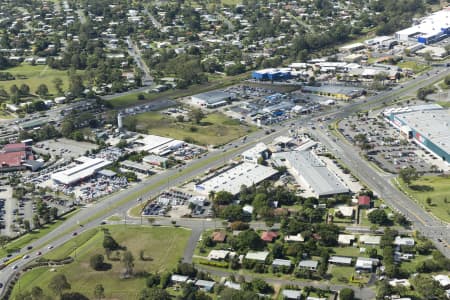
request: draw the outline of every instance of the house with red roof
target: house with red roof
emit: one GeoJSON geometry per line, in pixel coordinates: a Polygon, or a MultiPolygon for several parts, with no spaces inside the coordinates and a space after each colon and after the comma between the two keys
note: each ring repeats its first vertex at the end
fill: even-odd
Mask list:
{"type": "Polygon", "coordinates": [[[272,242],[278,237],[278,233],[273,231],[266,231],[261,234],[261,238],[263,241],[271,243],[272,242]]]}
{"type": "Polygon", "coordinates": [[[225,242],[226,238],[226,234],[225,233],[221,231],[216,231],[218,232],[213,232],[212,236],[211,237],[214,242],[222,243],[225,242]]]}
{"type": "Polygon", "coordinates": [[[371,206],[371,198],[369,196],[365,195],[360,195],[358,198],[358,204],[360,208],[364,208],[369,209],[371,206]]]}

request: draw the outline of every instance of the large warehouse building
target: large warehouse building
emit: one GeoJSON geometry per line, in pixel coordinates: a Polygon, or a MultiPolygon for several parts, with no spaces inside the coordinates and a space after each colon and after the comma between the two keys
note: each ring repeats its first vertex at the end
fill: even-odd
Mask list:
{"type": "Polygon", "coordinates": [[[438,41],[446,37],[450,34],[450,7],[447,7],[424,18],[420,22],[420,23],[399,31],[395,33],[396,39],[400,41],[416,41],[423,44],[430,44],[438,41]]]}
{"type": "Polygon", "coordinates": [[[258,184],[262,181],[269,178],[278,173],[275,169],[257,164],[246,162],[244,162],[225,171],[217,175],[202,182],[196,184],[196,191],[207,196],[210,191],[218,192],[221,191],[227,191],[234,195],[239,194],[242,185],[249,186],[258,184]]]}
{"type": "Polygon", "coordinates": [[[219,107],[225,105],[230,101],[232,101],[235,97],[235,95],[231,93],[223,91],[209,91],[211,92],[207,92],[191,96],[191,98],[192,102],[198,105],[209,108],[214,108],[219,107]]]}
{"type": "Polygon", "coordinates": [[[298,179],[300,184],[307,187],[313,193],[315,197],[325,197],[340,194],[345,194],[350,192],[349,188],[333,173],[328,168],[326,164],[312,151],[293,151],[289,152],[284,152],[273,154],[278,158],[284,161],[289,171],[298,179]]]}
{"type": "Polygon", "coordinates": [[[392,125],[396,127],[406,137],[415,141],[420,145],[432,152],[446,162],[450,164],[450,110],[444,109],[440,106],[435,104],[425,105],[385,110],[384,115],[392,125]]]}
{"type": "Polygon", "coordinates": [[[51,177],[56,183],[67,185],[72,185],[77,183],[84,179],[88,178],[94,175],[98,171],[111,164],[111,161],[105,160],[98,158],[91,158],[83,156],[76,159],[79,164],[76,165],[63,171],[52,174],[51,177]]]}
{"type": "Polygon", "coordinates": [[[266,69],[255,71],[252,72],[252,78],[256,80],[265,81],[269,81],[286,80],[291,78],[291,69],[289,68],[277,69],[272,68],[270,69],[266,69]]]}

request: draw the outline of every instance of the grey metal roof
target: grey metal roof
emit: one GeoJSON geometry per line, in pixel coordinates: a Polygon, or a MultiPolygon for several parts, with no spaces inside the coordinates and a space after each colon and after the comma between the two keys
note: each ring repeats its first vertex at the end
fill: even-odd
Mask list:
{"type": "Polygon", "coordinates": [[[192,97],[197,99],[202,100],[209,104],[214,104],[220,102],[226,101],[228,99],[232,98],[234,95],[228,92],[220,91],[209,91],[211,92],[207,92],[194,95],[192,97]]]}
{"type": "Polygon", "coordinates": [[[272,265],[279,266],[287,266],[287,267],[291,266],[291,262],[290,260],[280,259],[274,259],[272,263],[272,265]]]}
{"type": "Polygon", "coordinates": [[[417,111],[398,114],[397,113],[396,118],[402,121],[418,132],[424,137],[431,141],[450,155],[450,110],[440,109],[442,110],[436,109],[437,110],[417,111]]]}
{"type": "Polygon", "coordinates": [[[327,168],[326,164],[321,161],[312,151],[292,151],[290,152],[283,152],[276,155],[286,159],[292,169],[300,176],[304,179],[317,196],[322,196],[346,193],[350,190],[342,183],[340,179],[327,168]]]}
{"type": "Polygon", "coordinates": [[[316,268],[318,265],[318,261],[310,260],[302,260],[304,261],[300,261],[299,266],[299,267],[316,268]]]}

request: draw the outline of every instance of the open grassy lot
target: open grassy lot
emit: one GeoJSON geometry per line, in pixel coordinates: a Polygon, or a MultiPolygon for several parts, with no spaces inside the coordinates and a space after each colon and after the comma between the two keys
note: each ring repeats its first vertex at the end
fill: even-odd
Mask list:
{"type": "Polygon", "coordinates": [[[402,190],[421,204],[426,210],[431,212],[437,217],[447,222],[450,222],[450,207],[447,201],[450,201],[450,177],[438,176],[424,176],[413,182],[408,187],[407,185],[398,178],[398,182],[402,190]],[[431,199],[431,204],[426,203],[428,198],[431,199]]]}
{"type": "Polygon", "coordinates": [[[68,76],[66,71],[59,70],[53,69],[47,66],[42,65],[38,65],[34,66],[22,63],[22,64],[16,67],[11,68],[1,71],[10,73],[17,79],[9,81],[0,81],[0,88],[4,88],[8,93],[11,86],[16,84],[19,88],[21,84],[27,84],[30,88],[30,93],[35,93],[35,92],[40,84],[46,84],[49,90],[49,94],[56,94],[57,91],[52,81],[56,78],[60,78],[63,82],[62,89],[65,90],[68,88],[68,76]]]}
{"type": "Polygon", "coordinates": [[[329,265],[329,272],[332,276],[330,280],[332,282],[330,283],[338,284],[347,283],[349,280],[351,276],[355,271],[355,268],[352,266],[347,266],[329,265]]]}
{"type": "MultiPolygon", "coordinates": [[[[105,254],[102,244],[104,233],[98,228],[83,233],[45,256],[53,259],[71,256],[75,258],[75,262],[70,264],[52,269],[45,267],[34,269],[24,274],[14,288],[11,299],[13,299],[20,289],[29,289],[34,286],[39,286],[43,289],[45,294],[54,296],[48,288],[48,284],[53,276],[58,273],[64,274],[71,285],[71,291],[77,291],[92,299],[95,285],[99,283],[105,287],[105,295],[107,299],[138,299],[140,290],[145,287],[145,278],[119,279],[123,268],[122,262],[105,259],[105,263],[110,264],[110,269],[103,271],[95,271],[89,265],[90,257],[95,254],[105,254]]],[[[182,228],[125,226],[111,226],[104,227],[109,229],[111,236],[122,246],[126,247],[134,255],[134,272],[144,271],[151,272],[162,272],[166,270],[170,270],[175,267],[182,255],[191,231],[182,228]],[[144,254],[148,259],[144,261],[140,259],[140,250],[144,250],[144,254]]]]}
{"type": "Polygon", "coordinates": [[[137,121],[137,128],[146,131],[150,134],[168,136],[173,138],[187,141],[202,145],[219,145],[224,144],[247,134],[256,128],[240,124],[240,122],[232,119],[220,113],[212,113],[208,115],[198,124],[191,122],[179,122],[174,118],[170,116],[166,116],[157,112],[148,112],[141,114],[125,118],[125,123],[134,117],[137,121]]]}
{"type": "Polygon", "coordinates": [[[405,61],[397,64],[397,66],[398,66],[403,69],[410,69],[416,74],[424,71],[431,68],[428,65],[420,63],[413,61],[405,61]]]}

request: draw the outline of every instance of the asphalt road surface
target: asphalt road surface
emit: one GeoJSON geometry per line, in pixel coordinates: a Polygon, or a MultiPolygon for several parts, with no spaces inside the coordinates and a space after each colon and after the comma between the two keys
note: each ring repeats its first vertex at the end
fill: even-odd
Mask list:
{"type": "MultiPolygon", "coordinates": [[[[49,251],[48,246],[57,247],[68,241],[73,237],[71,232],[85,230],[98,226],[104,219],[113,214],[126,214],[129,209],[136,205],[137,196],[130,201],[124,203],[113,209],[114,205],[130,195],[138,195],[144,199],[155,196],[163,190],[189,180],[211,168],[217,167],[237,155],[250,148],[259,142],[271,142],[276,136],[287,135],[289,128],[283,124],[272,127],[277,131],[268,135],[261,131],[250,134],[243,144],[240,139],[187,164],[182,171],[178,168],[153,176],[134,186],[124,191],[113,194],[87,208],[83,209],[47,235],[31,243],[34,248],[29,259],[20,261],[13,265],[19,266],[15,271],[10,265],[0,273],[0,282],[5,283],[28,262],[36,259],[35,252],[40,251],[44,254],[49,251]],[[147,193],[143,192],[149,184],[158,186],[147,193]],[[174,178],[172,177],[179,172],[180,177],[174,178]]],[[[390,184],[386,179],[371,168],[368,163],[361,159],[354,147],[339,139],[333,140],[321,131],[316,131],[314,135],[346,163],[349,168],[372,189],[378,193],[386,202],[405,214],[422,234],[431,239],[435,244],[446,256],[450,258],[450,251],[437,241],[438,237],[448,242],[450,233],[447,226],[429,215],[420,207],[390,184]]],[[[357,103],[349,104],[338,111],[325,114],[335,119],[340,119],[359,111],[370,109],[379,105],[383,102],[415,93],[417,89],[443,78],[450,73],[450,70],[443,67],[438,67],[430,71],[430,76],[422,75],[390,91],[368,98],[363,104],[357,103]]],[[[193,230],[193,241],[203,229],[204,221],[195,221],[191,224],[183,224],[193,230]]],[[[310,120],[323,114],[318,114],[304,117],[296,123],[299,127],[307,124],[310,120]]],[[[23,249],[18,255],[30,252],[23,249]]],[[[4,295],[2,288],[0,296],[4,295]]]]}

